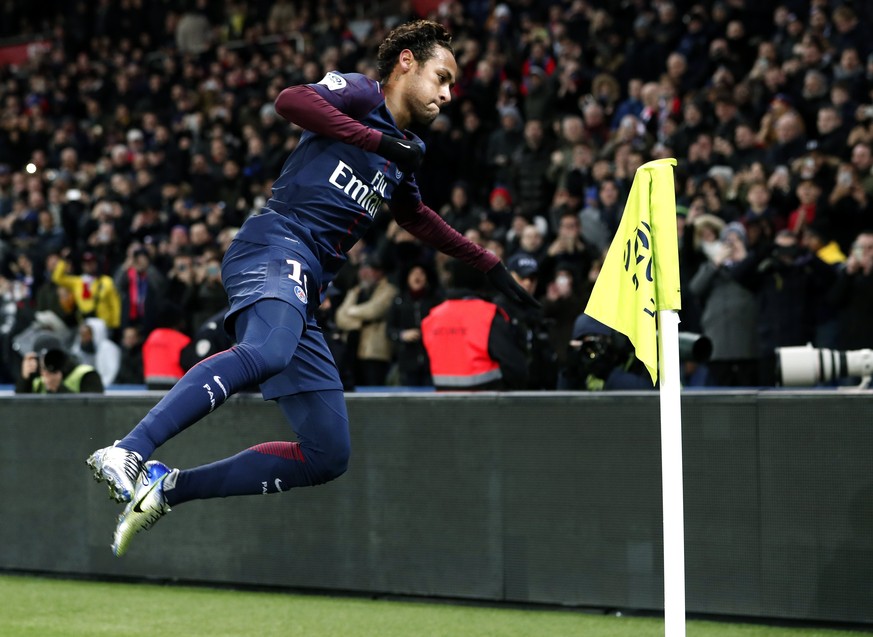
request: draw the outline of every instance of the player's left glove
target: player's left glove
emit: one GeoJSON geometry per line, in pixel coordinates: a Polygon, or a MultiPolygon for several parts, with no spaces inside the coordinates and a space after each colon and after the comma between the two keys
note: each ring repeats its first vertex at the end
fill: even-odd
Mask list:
{"type": "Polygon", "coordinates": [[[380,141],[376,152],[383,157],[396,163],[404,172],[409,173],[414,172],[420,165],[423,159],[424,154],[418,144],[412,141],[383,134],[380,141]]]}
{"type": "Polygon", "coordinates": [[[493,287],[508,297],[518,302],[538,308],[542,307],[540,302],[538,301],[523,288],[518,284],[506,268],[502,263],[498,263],[488,271],[486,275],[493,287]]]}

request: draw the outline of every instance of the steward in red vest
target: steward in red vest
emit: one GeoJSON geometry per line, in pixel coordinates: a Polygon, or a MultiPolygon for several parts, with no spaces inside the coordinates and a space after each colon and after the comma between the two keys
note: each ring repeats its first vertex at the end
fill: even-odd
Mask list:
{"type": "Polygon", "coordinates": [[[524,353],[512,337],[509,319],[505,311],[493,303],[474,297],[466,297],[448,300],[435,307],[422,322],[422,339],[430,360],[431,373],[435,387],[441,390],[491,390],[524,388],[527,378],[527,367],[524,353]]]}

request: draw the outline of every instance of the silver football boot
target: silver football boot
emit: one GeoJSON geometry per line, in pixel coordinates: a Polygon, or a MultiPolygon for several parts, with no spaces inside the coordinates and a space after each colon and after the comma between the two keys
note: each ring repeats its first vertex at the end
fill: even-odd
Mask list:
{"type": "Polygon", "coordinates": [[[112,551],[118,557],[122,556],[127,550],[135,534],[141,531],[150,529],[160,518],[171,510],[164,494],[165,483],[169,480],[175,481],[178,472],[157,461],[150,461],[145,464],[140,478],[136,484],[132,498],[118,518],[118,522],[112,544],[112,551]]]}
{"type": "Polygon", "coordinates": [[[96,451],[89,456],[86,463],[93,470],[95,479],[99,482],[106,482],[109,486],[110,497],[118,502],[126,502],[130,501],[140,474],[143,469],[143,463],[141,458],[137,453],[115,446],[110,446],[96,451]]]}

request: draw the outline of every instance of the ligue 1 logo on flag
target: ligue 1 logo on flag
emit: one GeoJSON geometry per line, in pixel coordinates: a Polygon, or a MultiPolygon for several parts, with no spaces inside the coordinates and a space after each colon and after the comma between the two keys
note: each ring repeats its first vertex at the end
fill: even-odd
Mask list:
{"type": "Polygon", "coordinates": [[[678,259],[678,245],[673,167],[677,162],[672,157],[648,162],[637,169],[621,220],[591,294],[585,313],[628,337],[633,344],[637,358],[645,364],[654,385],[658,378],[657,313],[666,310],[677,310],[681,308],[678,259]]]}
{"type": "MultiPolygon", "coordinates": [[[[639,290],[640,281],[638,273],[642,270],[646,281],[650,284],[654,282],[652,274],[653,262],[651,248],[651,226],[643,220],[634,231],[633,246],[631,239],[627,239],[623,254],[624,270],[631,273],[631,260],[633,259],[633,265],[632,280],[635,291],[639,290]]],[[[643,308],[644,312],[654,318],[655,314],[654,309],[655,303],[654,298],[650,299],[653,309],[643,308]]]]}

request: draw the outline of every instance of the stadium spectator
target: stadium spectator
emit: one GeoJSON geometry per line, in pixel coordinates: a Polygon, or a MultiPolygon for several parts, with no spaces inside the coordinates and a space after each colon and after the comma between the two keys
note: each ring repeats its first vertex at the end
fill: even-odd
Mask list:
{"type": "Polygon", "coordinates": [[[52,272],[52,282],[57,285],[71,292],[74,298],[80,321],[92,316],[101,319],[109,329],[118,328],[121,322],[121,304],[119,295],[112,278],[105,274],[100,273],[96,255],[91,252],[85,252],[81,258],[82,273],[78,275],[70,274],[70,263],[62,258],[57,260],[52,272]]]}
{"type": "Polygon", "coordinates": [[[822,301],[833,276],[829,267],[813,257],[800,246],[795,234],[789,230],[783,230],[776,234],[771,254],[764,257],[743,282],[755,293],[758,301],[758,327],[760,359],[759,380],[762,386],[773,386],[775,382],[775,348],[787,346],[802,346],[813,342],[816,333],[817,307],[822,301]]]}
{"type": "Polygon", "coordinates": [[[51,394],[66,393],[104,393],[104,388],[99,375],[93,367],[79,362],[66,351],[58,346],[39,353],[32,351],[25,354],[22,361],[20,377],[15,386],[15,393],[51,394]]]}
{"type": "Polygon", "coordinates": [[[546,247],[544,243],[543,231],[534,223],[529,223],[523,227],[520,233],[518,244],[518,250],[514,252],[511,256],[518,254],[524,254],[533,258],[539,263],[545,258],[546,247]]]}
{"type": "Polygon", "coordinates": [[[727,225],[721,232],[717,250],[707,251],[707,260],[698,270],[690,282],[690,289],[698,298],[703,309],[701,319],[702,333],[712,341],[713,352],[708,363],[709,378],[707,384],[719,386],[754,387],[758,385],[759,351],[756,330],[758,324],[756,296],[738,281],[747,276],[746,271],[755,267],[756,261],[749,256],[746,247],[746,232],[741,223],[734,222],[727,225]]]}
{"type": "Polygon", "coordinates": [[[452,186],[449,201],[439,210],[440,214],[447,223],[452,226],[463,230],[475,224],[479,219],[483,209],[472,201],[469,185],[464,181],[458,181],[452,186]]]}
{"type": "Polygon", "coordinates": [[[121,302],[121,327],[139,326],[146,337],[156,326],[165,288],[165,280],[162,274],[152,265],[150,252],[140,244],[132,243],[128,250],[128,258],[122,265],[114,278],[120,292],[121,302]]]}
{"type": "Polygon", "coordinates": [[[841,311],[836,346],[842,350],[853,350],[873,347],[873,336],[870,329],[870,317],[873,310],[873,232],[863,232],[858,235],[853,243],[851,252],[840,272],[830,298],[841,311]]]}
{"type": "Polygon", "coordinates": [[[93,367],[98,373],[104,387],[108,387],[114,383],[119,371],[121,362],[121,348],[109,338],[108,330],[104,321],[96,316],[85,319],[79,327],[78,334],[69,352],[82,363],[93,367]]]}
{"type": "Polygon", "coordinates": [[[548,180],[547,175],[551,160],[551,143],[546,139],[547,132],[542,120],[528,118],[524,127],[524,143],[514,157],[512,167],[512,188],[517,207],[523,214],[533,216],[546,210],[551,197],[551,185],[548,180]]]}
{"type": "Polygon", "coordinates": [[[849,253],[855,238],[859,233],[869,227],[873,202],[868,195],[858,174],[852,164],[840,164],[837,173],[833,188],[827,198],[829,214],[829,219],[833,225],[835,238],[845,253],[849,253]]]}
{"type": "Polygon", "coordinates": [[[575,318],[585,309],[592,286],[587,277],[588,271],[581,271],[575,262],[565,261],[557,261],[551,270],[551,276],[546,279],[546,285],[543,297],[543,316],[548,322],[549,339],[552,347],[556,354],[557,363],[560,367],[566,364],[567,351],[575,318]]]}
{"type": "Polygon", "coordinates": [[[130,326],[123,329],[120,346],[120,354],[119,369],[115,380],[116,384],[129,385],[144,385],[144,377],[142,347],[143,339],[139,328],[135,326],[130,326]]]}
{"type": "Polygon", "coordinates": [[[514,106],[506,106],[500,110],[500,127],[489,134],[486,150],[486,162],[491,172],[492,183],[505,185],[511,183],[512,163],[514,157],[524,143],[524,137],[522,132],[523,122],[519,110],[514,106]]]}
{"type": "Polygon", "coordinates": [[[387,318],[387,333],[396,353],[399,384],[403,386],[432,386],[429,360],[421,338],[421,327],[422,321],[436,305],[442,302],[442,292],[438,287],[435,273],[423,264],[414,264],[405,271],[399,294],[394,299],[387,318]]]}
{"type": "Polygon", "coordinates": [[[583,240],[582,230],[579,216],[575,210],[567,209],[560,213],[556,236],[546,250],[546,256],[540,264],[544,276],[550,279],[558,263],[572,265],[573,269],[580,274],[589,272],[593,259],[597,256],[597,252],[583,240]]]}
{"type": "Polygon", "coordinates": [[[775,121],[774,130],[775,141],[769,148],[767,159],[769,165],[786,165],[806,151],[806,138],[803,121],[796,112],[788,111],[779,116],[775,121]]]}
{"type": "Polygon", "coordinates": [[[189,303],[185,310],[187,318],[185,324],[192,326],[185,329],[186,333],[192,333],[196,326],[202,326],[211,316],[227,307],[227,297],[221,279],[221,260],[216,250],[209,250],[195,260],[195,281],[189,303]]]}
{"type": "Polygon", "coordinates": [[[864,191],[868,197],[873,195],[873,151],[870,144],[861,142],[854,145],[851,150],[851,163],[856,171],[864,191]]]}
{"type": "Polygon", "coordinates": [[[615,180],[611,178],[605,178],[595,187],[597,192],[596,200],[587,205],[580,211],[581,231],[583,239],[590,244],[600,253],[607,249],[617,229],[623,211],[622,208],[619,188],[615,180]]]}
{"type": "Polygon", "coordinates": [[[376,257],[369,255],[360,262],[358,269],[358,284],[349,290],[337,310],[335,318],[337,327],[345,332],[346,344],[353,356],[354,381],[356,386],[385,386],[392,355],[391,343],[387,330],[387,316],[399,290],[385,278],[384,268],[376,257]]]}

